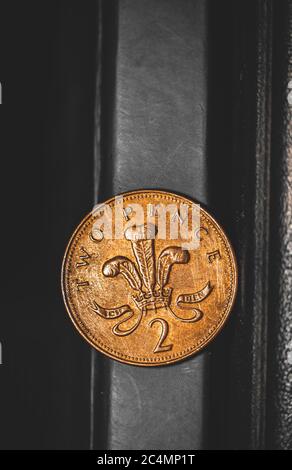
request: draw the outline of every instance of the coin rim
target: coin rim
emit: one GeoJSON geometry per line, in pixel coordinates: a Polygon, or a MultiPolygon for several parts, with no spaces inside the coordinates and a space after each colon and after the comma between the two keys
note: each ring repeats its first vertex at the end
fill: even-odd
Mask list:
{"type": "MultiPolygon", "coordinates": [[[[69,252],[76,235],[87,220],[94,213],[94,209],[85,216],[78,225],[71,236],[67,244],[62,263],[61,276],[61,288],[63,298],[67,312],[76,329],[87,342],[99,352],[110,358],[125,364],[134,365],[144,367],[154,367],[168,365],[184,360],[197,354],[203,350],[215,338],[225,325],[229,317],[234,304],[238,288],[238,268],[233,247],[225,231],[207,210],[200,204],[200,210],[204,211],[218,229],[230,251],[234,269],[234,281],[233,290],[225,316],[222,320],[218,328],[215,329],[205,341],[194,350],[180,357],[175,357],[166,361],[140,362],[135,362],[135,360],[121,358],[103,349],[87,336],[83,331],[77,320],[71,311],[66,291],[66,273],[65,268],[69,252]]],[[[138,194],[155,193],[177,197],[181,199],[185,199],[190,203],[195,203],[199,204],[196,200],[184,195],[163,190],[149,189],[141,189],[118,194],[99,204],[102,205],[112,203],[116,197],[126,197],[138,194]]]]}

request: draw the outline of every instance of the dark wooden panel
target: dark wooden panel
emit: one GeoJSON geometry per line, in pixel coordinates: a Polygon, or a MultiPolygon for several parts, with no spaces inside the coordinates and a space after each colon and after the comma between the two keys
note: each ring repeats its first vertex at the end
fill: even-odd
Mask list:
{"type": "Polygon", "coordinates": [[[3,104],[0,108],[1,118],[1,158],[5,163],[5,180],[10,180],[2,197],[6,207],[1,217],[6,217],[8,230],[4,234],[2,260],[5,266],[5,294],[1,307],[0,339],[3,345],[3,363],[0,367],[0,448],[18,448],[87,448],[89,444],[89,410],[90,350],[74,330],[65,312],[60,290],[60,269],[64,249],[74,227],[92,203],[93,185],[93,123],[95,75],[96,21],[95,2],[62,1],[40,2],[32,1],[1,5],[1,80],[3,84],[3,104]]]}
{"type": "Polygon", "coordinates": [[[271,245],[270,288],[269,297],[270,303],[269,320],[268,365],[267,438],[267,448],[292,450],[292,396],[291,392],[292,382],[292,271],[292,126],[292,6],[291,1],[284,0],[280,2],[274,2],[274,30],[273,43],[274,47],[273,78],[272,151],[271,182],[271,245]]]}
{"type": "Polygon", "coordinates": [[[255,449],[265,447],[266,368],[267,323],[268,311],[267,299],[269,251],[269,195],[271,99],[272,1],[241,1],[227,4],[225,15],[220,6],[214,7],[213,18],[217,25],[213,29],[216,39],[210,57],[221,71],[218,83],[221,94],[212,94],[209,112],[209,137],[211,144],[209,158],[209,173],[211,206],[227,227],[236,252],[239,266],[239,287],[236,305],[231,320],[214,345],[211,366],[210,399],[211,415],[208,427],[210,435],[210,446],[216,448],[255,449]],[[229,39],[221,33],[221,22],[226,24],[229,39]]]}

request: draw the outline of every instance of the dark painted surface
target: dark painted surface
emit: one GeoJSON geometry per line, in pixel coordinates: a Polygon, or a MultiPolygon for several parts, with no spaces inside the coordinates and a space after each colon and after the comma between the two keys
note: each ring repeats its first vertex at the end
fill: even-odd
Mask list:
{"type": "Polygon", "coordinates": [[[1,121],[1,138],[0,142],[2,167],[2,219],[8,229],[2,232],[2,261],[5,271],[2,287],[3,297],[0,319],[0,338],[3,348],[3,363],[0,367],[0,448],[89,448],[89,408],[90,350],[74,330],[65,312],[60,290],[60,269],[64,249],[73,229],[83,215],[90,207],[93,191],[93,105],[95,85],[96,9],[95,2],[33,2],[1,3],[1,80],[3,87],[3,103],[0,107],[1,121]]]}
{"type": "Polygon", "coordinates": [[[274,58],[273,93],[275,97],[272,118],[273,122],[272,143],[271,194],[271,258],[270,311],[270,325],[268,347],[268,382],[267,447],[279,449],[292,449],[292,331],[292,186],[292,52],[292,2],[278,2],[274,7],[275,26],[274,31],[274,58]]]}
{"type": "Polygon", "coordinates": [[[213,47],[209,57],[213,62],[213,80],[209,114],[209,169],[211,206],[227,228],[237,255],[239,274],[239,285],[236,305],[229,323],[213,346],[210,383],[210,403],[211,409],[209,425],[210,439],[209,446],[217,448],[265,448],[266,376],[266,351],[268,315],[267,304],[269,255],[270,140],[271,78],[271,54],[272,18],[271,1],[250,2],[240,1],[230,3],[225,12],[219,7],[213,9],[213,47]],[[221,34],[220,24],[225,20],[230,26],[228,32],[230,40],[221,34]],[[222,71],[217,81],[215,69],[222,71]],[[218,97],[215,91],[218,87],[221,91],[218,97]]]}

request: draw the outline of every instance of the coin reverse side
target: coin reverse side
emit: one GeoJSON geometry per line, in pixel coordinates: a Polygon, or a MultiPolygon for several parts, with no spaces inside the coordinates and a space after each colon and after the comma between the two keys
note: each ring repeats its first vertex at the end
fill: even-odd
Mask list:
{"type": "MultiPolygon", "coordinates": [[[[139,204],[145,213],[161,204],[187,205],[191,208],[194,203],[190,199],[168,192],[147,190],[123,193],[123,212],[126,228],[119,239],[105,237],[102,228],[96,228],[96,223],[104,214],[103,206],[99,206],[84,218],[74,233],[67,247],[62,268],[62,288],[65,304],[70,317],[78,331],[97,350],[112,358],[125,363],[143,366],[155,366],[173,363],[196,353],[206,346],[221,329],[229,315],[234,301],[237,285],[237,270],[233,250],[223,230],[207,211],[200,207],[199,214],[200,225],[195,234],[200,243],[197,249],[186,249],[179,233],[176,239],[158,238],[155,216],[152,224],[147,223],[138,227],[131,227],[132,208],[135,203],[139,204]]],[[[105,203],[111,210],[112,228],[114,232],[116,206],[114,197],[105,203]]],[[[166,230],[171,221],[169,216],[166,220],[166,230]]],[[[177,218],[182,222],[178,211],[177,218]]]]}

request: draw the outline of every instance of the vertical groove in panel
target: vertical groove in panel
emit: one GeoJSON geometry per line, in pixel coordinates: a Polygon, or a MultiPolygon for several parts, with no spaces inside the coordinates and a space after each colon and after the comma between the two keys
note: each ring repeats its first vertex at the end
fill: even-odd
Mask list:
{"type": "MultiPolygon", "coordinates": [[[[97,43],[95,64],[96,68],[95,108],[94,111],[94,138],[93,147],[94,151],[93,182],[93,205],[97,204],[99,199],[99,187],[101,168],[101,111],[101,91],[102,69],[102,62],[101,58],[102,54],[102,36],[103,32],[102,9],[102,5],[101,1],[97,1],[97,35],[96,39],[97,43]]],[[[91,350],[90,386],[90,437],[89,446],[91,450],[96,449],[100,440],[97,436],[96,421],[97,414],[101,416],[100,402],[102,408],[104,404],[100,398],[101,393],[100,392],[101,385],[104,379],[102,375],[102,368],[99,362],[99,356],[93,347],[91,350]]]]}
{"type": "MultiPolygon", "coordinates": [[[[113,140],[103,147],[103,157],[105,167],[104,194],[117,193],[137,188],[162,188],[184,193],[201,201],[207,203],[206,172],[206,95],[207,79],[206,58],[207,52],[206,1],[174,0],[122,0],[114,4],[118,6],[117,49],[116,72],[112,71],[108,79],[112,84],[114,111],[112,122],[108,122],[107,133],[110,127],[114,129],[113,140]],[[111,178],[113,186],[107,184],[111,178]]],[[[108,399],[109,413],[107,446],[111,449],[186,449],[202,448],[203,443],[203,426],[205,407],[205,377],[207,369],[207,352],[179,364],[154,368],[142,368],[121,364],[114,361],[107,361],[111,385],[108,399]]]]}
{"type": "MultiPolygon", "coordinates": [[[[111,196],[113,192],[112,171],[112,153],[114,121],[114,98],[115,82],[117,27],[117,2],[113,0],[98,0],[98,36],[97,40],[98,46],[96,64],[97,71],[96,86],[95,111],[94,158],[94,204],[99,203],[111,196]]],[[[92,349],[91,354],[90,424],[90,449],[105,449],[108,444],[108,415],[111,381],[111,360],[92,349]]]]}
{"type": "Polygon", "coordinates": [[[266,399],[267,377],[267,344],[268,322],[268,299],[267,292],[269,288],[270,232],[270,176],[271,154],[271,137],[272,85],[272,21],[273,15],[272,2],[268,0],[259,0],[257,6],[258,23],[257,38],[257,60],[256,67],[257,81],[256,120],[255,169],[255,195],[254,222],[255,226],[254,241],[255,263],[253,302],[252,368],[251,415],[251,428],[250,447],[255,450],[265,448],[266,430],[266,399]]]}

